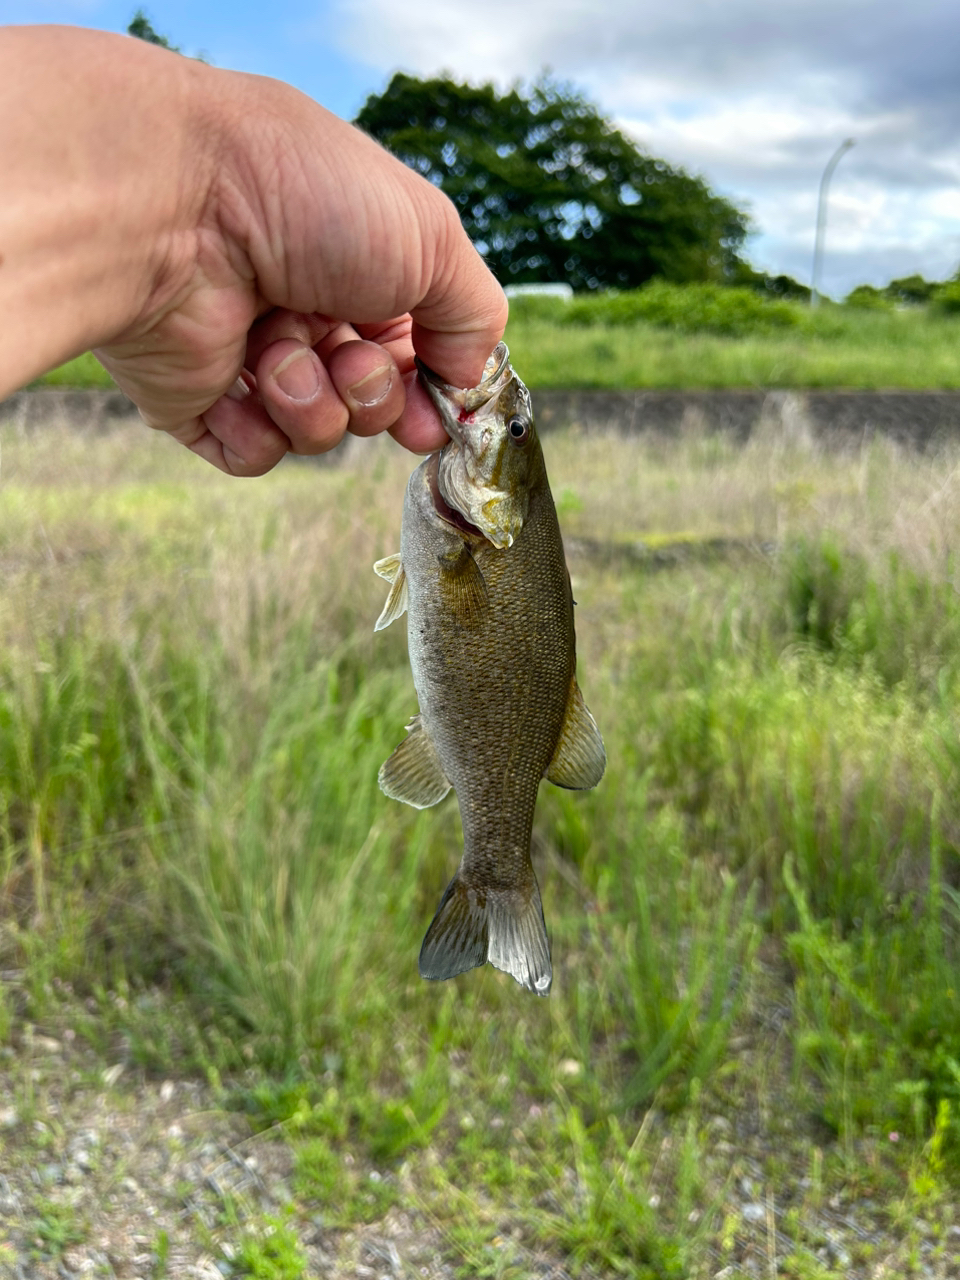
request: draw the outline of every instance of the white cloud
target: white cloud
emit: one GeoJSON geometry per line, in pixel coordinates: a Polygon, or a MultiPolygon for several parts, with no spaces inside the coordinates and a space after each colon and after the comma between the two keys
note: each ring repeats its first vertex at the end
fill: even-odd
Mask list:
{"type": "Polygon", "coordinates": [[[620,0],[532,0],[508,6],[473,0],[423,0],[415,9],[373,0],[358,8],[351,0],[336,0],[337,37],[345,51],[383,74],[400,68],[425,76],[445,71],[471,81],[531,79],[548,66],[560,78],[572,80],[649,150],[704,176],[710,184],[749,209],[761,232],[750,249],[764,267],[808,278],[818,183],[823,166],[843,137],[854,136],[858,144],[837,170],[832,188],[827,261],[829,288],[840,294],[864,279],[879,283],[908,269],[942,276],[955,270],[960,252],[960,82],[956,70],[960,36],[960,7],[948,0],[783,0],[679,0],[625,4],[620,0]]]}

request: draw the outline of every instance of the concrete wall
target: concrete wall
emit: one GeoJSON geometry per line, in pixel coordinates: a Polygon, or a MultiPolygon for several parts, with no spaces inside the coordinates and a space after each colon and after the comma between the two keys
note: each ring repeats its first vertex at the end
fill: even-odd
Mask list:
{"type": "Polygon", "coordinates": [[[596,391],[542,391],[533,393],[538,425],[542,429],[575,425],[586,430],[611,429],[627,433],[654,432],[670,435],[689,430],[725,431],[744,441],[758,428],[811,437],[839,447],[856,446],[872,434],[886,435],[923,450],[949,439],[960,440],[960,392],[842,391],[764,391],[760,390],[686,391],[641,390],[624,392],[596,391]]]}
{"type": "Polygon", "coordinates": [[[22,431],[68,422],[81,430],[100,432],[139,420],[138,410],[123,393],[118,391],[97,391],[45,389],[19,392],[0,403],[0,424],[22,431]]]}
{"type": "MultiPolygon", "coordinates": [[[[669,435],[687,431],[726,431],[745,441],[758,427],[842,447],[856,446],[873,434],[883,434],[922,450],[951,439],[960,441],[960,391],[777,391],[745,390],[721,391],[553,391],[534,391],[533,398],[540,430],[573,426],[586,431],[656,432],[669,435]]],[[[0,403],[0,421],[26,432],[49,423],[68,421],[79,429],[98,432],[125,425],[138,418],[137,411],[121,392],[50,390],[21,392],[0,403]]]]}

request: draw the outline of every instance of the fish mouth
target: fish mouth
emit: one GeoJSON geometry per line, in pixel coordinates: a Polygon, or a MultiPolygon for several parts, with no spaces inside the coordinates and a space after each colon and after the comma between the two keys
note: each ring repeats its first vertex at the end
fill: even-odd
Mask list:
{"type": "Polygon", "coordinates": [[[481,459],[498,424],[497,414],[502,394],[517,377],[511,366],[507,345],[501,341],[487,360],[483,377],[476,387],[463,389],[447,384],[417,358],[420,380],[430,397],[450,438],[431,470],[431,489],[435,508],[442,519],[462,533],[477,537],[500,549],[512,546],[523,519],[503,520],[501,512],[507,495],[485,477],[481,459]]]}
{"type": "Polygon", "coordinates": [[[459,510],[448,503],[442,494],[439,484],[439,466],[441,454],[439,452],[434,454],[427,460],[426,475],[434,507],[439,517],[452,526],[460,533],[486,541],[486,537],[481,530],[467,520],[459,510]]]}
{"type": "Polygon", "coordinates": [[[459,446],[464,443],[460,426],[472,420],[473,416],[497,397],[505,385],[516,376],[510,366],[508,346],[502,340],[487,359],[480,384],[472,388],[458,388],[444,381],[416,356],[415,361],[422,383],[438,412],[449,435],[459,446]]]}

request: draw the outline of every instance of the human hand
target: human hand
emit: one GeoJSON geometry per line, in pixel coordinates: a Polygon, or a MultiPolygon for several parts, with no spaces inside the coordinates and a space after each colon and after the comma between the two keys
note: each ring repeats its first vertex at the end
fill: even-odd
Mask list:
{"type": "MultiPolygon", "coordinates": [[[[167,432],[231,475],[257,475],[269,470],[286,452],[317,453],[333,446],[347,430],[364,436],[388,429],[409,449],[430,450],[446,440],[435,411],[414,377],[414,352],[453,384],[474,385],[503,330],[507,307],[502,292],[465,235],[450,201],[368,138],[286,84],[222,71],[131,40],[62,28],[37,28],[32,53],[46,84],[59,84],[50,58],[84,68],[61,106],[73,119],[71,160],[83,178],[85,164],[93,173],[91,201],[97,213],[100,155],[111,153],[109,205],[101,212],[107,244],[77,245],[88,257],[76,273],[95,302],[83,304],[80,285],[59,298],[62,356],[91,345],[150,425],[167,432]],[[88,283],[95,274],[99,252],[106,284],[88,283]],[[63,309],[83,315],[69,329],[63,309]],[[82,149],[87,134],[93,138],[91,157],[82,149]]],[[[37,140],[28,154],[38,199],[43,184],[46,142],[37,140]]],[[[57,121],[38,122],[38,140],[57,135],[57,121]]],[[[25,36],[9,61],[23,77],[25,36]]],[[[47,117],[67,91],[56,88],[47,117]]]]}
{"type": "Polygon", "coordinates": [[[333,447],[347,430],[364,436],[388,429],[411,450],[436,449],[447,439],[434,410],[415,378],[414,352],[456,384],[472,385],[479,380],[485,360],[503,333],[506,307],[502,292],[467,239],[452,205],[437,189],[401,164],[371,140],[287,86],[249,75],[202,74],[196,91],[208,96],[216,84],[220,127],[211,192],[197,220],[196,249],[187,279],[171,300],[96,352],[119,384],[134,399],[149,424],[167,431],[216,466],[235,475],[261,474],[289,451],[311,455],[333,447]]]}

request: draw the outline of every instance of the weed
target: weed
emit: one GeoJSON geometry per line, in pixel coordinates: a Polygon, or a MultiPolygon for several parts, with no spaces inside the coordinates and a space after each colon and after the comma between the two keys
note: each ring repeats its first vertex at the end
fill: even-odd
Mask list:
{"type": "Polygon", "coordinates": [[[238,1277],[248,1277],[252,1280],[299,1280],[306,1273],[307,1259],[299,1243],[295,1229],[279,1215],[267,1215],[258,1230],[244,1229],[228,1251],[224,1251],[224,1260],[229,1266],[229,1274],[238,1277]]]}
{"type": "Polygon", "coordinates": [[[676,1242],[663,1237],[657,1228],[645,1182],[646,1163],[643,1159],[642,1128],[628,1147],[615,1120],[609,1122],[616,1155],[606,1158],[607,1143],[589,1132],[577,1107],[564,1106],[565,1136],[570,1147],[565,1182],[557,1191],[563,1213],[554,1219],[547,1230],[555,1231],[576,1264],[626,1272],[647,1280],[665,1280],[683,1275],[681,1251],[676,1242]]]}
{"type": "Polygon", "coordinates": [[[81,1243],[87,1238],[86,1226],[73,1207],[66,1203],[45,1199],[34,1204],[34,1220],[32,1226],[33,1247],[32,1254],[36,1259],[61,1257],[65,1251],[73,1245],[81,1243]]]}
{"type": "Polygon", "coordinates": [[[917,931],[909,917],[887,921],[881,935],[866,921],[858,938],[843,938],[828,922],[815,920],[789,863],[785,867],[785,881],[796,905],[800,927],[788,940],[797,970],[796,991],[801,1025],[797,1046],[825,1083],[827,1116],[840,1131],[870,1123],[912,1127],[921,1138],[933,1121],[930,1152],[941,1162],[946,1141],[955,1148],[960,1134],[954,1117],[960,1094],[960,973],[956,959],[957,927],[942,916],[941,890],[934,873],[928,909],[931,926],[917,931]]]}
{"type": "Polygon", "coordinates": [[[309,1208],[315,1206],[326,1225],[340,1227],[380,1220],[398,1199],[396,1183],[375,1169],[363,1170],[345,1163],[322,1137],[306,1140],[296,1153],[294,1187],[300,1200],[309,1208]]]}
{"type": "Polygon", "coordinates": [[[155,1238],[153,1249],[153,1260],[151,1274],[152,1280],[162,1280],[166,1277],[170,1250],[170,1240],[168,1232],[160,1228],[155,1238]]]}

